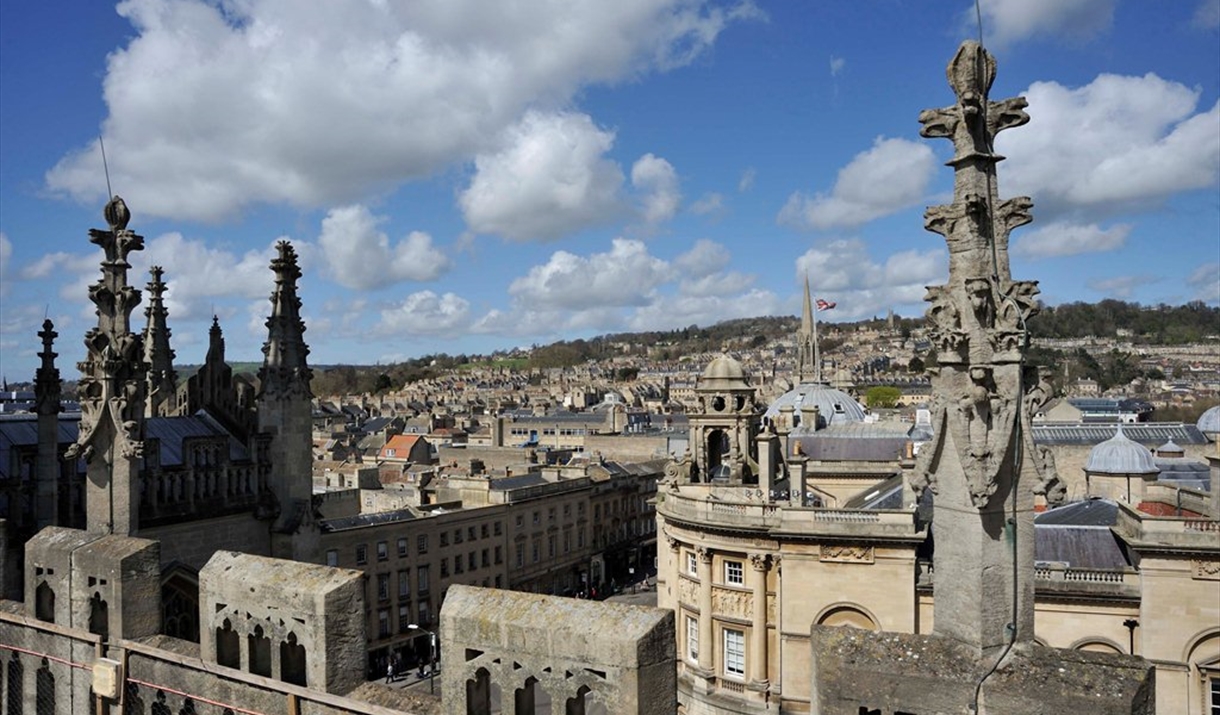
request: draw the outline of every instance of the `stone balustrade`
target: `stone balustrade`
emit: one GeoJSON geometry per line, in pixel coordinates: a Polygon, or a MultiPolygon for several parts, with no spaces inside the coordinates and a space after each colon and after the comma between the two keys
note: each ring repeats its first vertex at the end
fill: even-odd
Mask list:
{"type": "Polygon", "coordinates": [[[865,536],[876,538],[914,538],[921,534],[913,511],[851,510],[792,506],[782,502],[768,502],[735,496],[734,491],[752,494],[754,490],[744,489],[735,490],[709,485],[682,486],[681,491],[665,491],[658,497],[658,511],[670,520],[743,529],[834,536],[850,532],[854,537],[865,536]]]}

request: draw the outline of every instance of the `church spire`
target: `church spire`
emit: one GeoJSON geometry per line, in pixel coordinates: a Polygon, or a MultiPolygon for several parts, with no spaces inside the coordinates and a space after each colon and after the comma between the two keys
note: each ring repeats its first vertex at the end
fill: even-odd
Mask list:
{"type": "Polygon", "coordinates": [[[143,238],[127,228],[130,213],[122,199],[116,195],[105,207],[104,215],[109,226],[107,230],[90,229],[90,241],[103,249],[102,278],[89,288],[89,297],[97,307],[98,325],[86,333],[84,342],[89,354],[78,366],[82,374],[79,390],[82,412],[77,440],[66,453],[69,459],[83,457],[87,463],[87,526],[89,531],[130,535],[136,531],[139,501],[139,468],[142,461],[145,388],[145,368],[141,335],[131,332],[131,313],[140,301],[140,291],[127,284],[128,254],[143,249],[143,238]]]}
{"type": "Polygon", "coordinates": [[[42,362],[35,375],[35,410],[37,414],[38,446],[36,469],[36,524],[39,528],[58,523],[59,483],[60,470],[58,416],[62,409],[60,373],[53,360],[58,356],[53,350],[53,341],[58,335],[51,320],[47,319],[38,335],[42,340],[43,350],[38,354],[42,362]]]}
{"type": "Polygon", "coordinates": [[[303,339],[305,326],[300,316],[301,302],[297,294],[297,281],[302,275],[297,262],[297,257],[290,243],[282,240],[277,245],[277,257],[270,263],[275,275],[275,287],[271,296],[272,312],[266,323],[268,338],[263,347],[264,363],[260,371],[260,395],[269,397],[284,396],[296,396],[311,398],[310,384],[311,372],[307,364],[309,349],[303,339]]]}
{"type": "Polygon", "coordinates": [[[820,381],[820,373],[818,363],[819,358],[816,335],[816,323],[810,289],[808,275],[804,283],[804,300],[801,325],[796,335],[797,369],[797,383],[815,382],[820,381]]]}
{"type": "Polygon", "coordinates": [[[167,287],[162,278],[164,272],[161,266],[151,266],[150,273],[152,280],[145,286],[149,293],[149,304],[145,310],[147,322],[144,334],[144,358],[148,368],[148,400],[145,412],[146,417],[161,416],[173,413],[175,407],[176,375],[172,365],[175,355],[169,340],[171,332],[167,324],[168,312],[164,304],[164,294],[167,287]]]}
{"type": "Polygon", "coordinates": [[[38,336],[42,339],[43,349],[38,355],[41,359],[41,366],[36,370],[34,387],[35,395],[35,412],[40,415],[56,415],[62,411],[61,398],[61,384],[60,373],[55,364],[55,358],[59,355],[53,351],[53,341],[58,335],[50,319],[46,319],[38,336]]]}

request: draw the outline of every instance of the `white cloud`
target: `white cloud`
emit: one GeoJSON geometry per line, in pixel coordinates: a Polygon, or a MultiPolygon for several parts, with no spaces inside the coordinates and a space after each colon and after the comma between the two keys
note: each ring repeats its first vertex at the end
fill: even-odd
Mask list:
{"type": "Polygon", "coordinates": [[[722,270],[729,265],[731,258],[729,251],[724,245],[708,239],[699,239],[690,250],[676,257],[673,262],[673,266],[684,277],[697,279],[706,277],[722,270]]]}
{"type": "MultiPolygon", "coordinates": [[[[329,4],[304,11],[290,0],[246,0],[220,3],[209,0],[125,0],[117,9],[134,27],[134,39],[108,56],[103,88],[108,114],[102,125],[114,183],[140,199],[143,212],[181,219],[221,220],[252,204],[269,202],[311,206],[349,202],[493,149],[494,137],[519,120],[527,107],[563,107],[582,89],[682,66],[701,56],[730,24],[762,15],[750,2],[730,4],[713,0],[633,0],[628,2],[528,0],[492,4],[479,0],[421,0],[409,3],[370,2],[329,4]]],[[[62,158],[46,177],[48,188],[92,204],[102,199],[97,180],[101,162],[96,140],[62,158]]]]}
{"type": "MultiPolygon", "coordinates": [[[[38,281],[46,280],[53,276],[63,281],[58,292],[59,298],[72,303],[81,304],[87,300],[89,286],[100,278],[100,262],[103,256],[100,250],[80,254],[72,254],[65,252],[57,252],[45,254],[20,269],[18,276],[21,280],[38,281]]],[[[132,254],[132,260],[136,260],[137,254],[132,254]]]]}
{"type": "Polygon", "coordinates": [[[507,132],[504,146],[498,152],[477,156],[476,172],[469,186],[458,199],[468,225],[475,232],[497,234],[516,241],[557,239],[565,234],[609,220],[622,210],[620,194],[624,179],[621,167],[604,156],[613,143],[614,133],[599,129],[587,115],[575,113],[548,114],[529,112],[523,120],[507,132]]]}
{"type": "Polygon", "coordinates": [[[9,278],[10,266],[9,268],[12,255],[12,245],[6,234],[0,230],[0,297],[7,295],[10,288],[9,278]]]}
{"type": "Polygon", "coordinates": [[[1107,297],[1122,299],[1129,299],[1136,289],[1157,281],[1157,277],[1142,275],[1134,275],[1132,276],[1118,276],[1107,279],[1092,280],[1087,283],[1087,287],[1107,297]]]}
{"type": "MultiPolygon", "coordinates": [[[[1112,23],[1116,0],[981,0],[980,6],[986,43],[990,45],[1003,46],[1040,35],[1051,35],[1075,41],[1087,40],[1108,29],[1112,23]]],[[[976,9],[972,2],[963,14],[963,23],[973,37],[977,32],[976,9]]]]}
{"type": "Polygon", "coordinates": [[[383,335],[407,334],[454,336],[466,332],[470,325],[469,301],[451,292],[442,295],[426,290],[411,294],[401,303],[381,311],[381,317],[375,331],[383,335]]]}
{"type": "Polygon", "coordinates": [[[1202,0],[1193,15],[1192,22],[1193,26],[1198,29],[1211,30],[1220,28],[1220,0],[1202,0]]]}
{"type": "Polygon", "coordinates": [[[1199,266],[1186,278],[1186,283],[1193,291],[1192,300],[1199,300],[1212,305],[1220,304],[1220,262],[1211,262],[1199,266]]]}
{"type": "Polygon", "coordinates": [[[639,331],[673,329],[694,324],[706,326],[726,320],[738,318],[783,314],[782,303],[775,294],[768,290],[754,289],[744,293],[701,296],[686,296],[664,297],[645,307],[640,308],[627,320],[628,328],[639,331]]]}
{"type": "Polygon", "coordinates": [[[1127,209],[1133,203],[1154,202],[1176,193],[1215,185],[1220,166],[1220,102],[1204,113],[1195,112],[1201,91],[1149,74],[1139,77],[1102,75],[1084,87],[1073,90],[1053,82],[1037,82],[1026,91],[1032,121],[1024,128],[999,134],[996,150],[1010,159],[1001,170],[1001,190],[1007,194],[1031,194],[1042,216],[1082,209],[1102,212],[1127,209]]]}
{"type": "Polygon", "coordinates": [[[846,58],[838,57],[832,55],[829,62],[830,73],[832,77],[836,77],[840,75],[846,66],[846,58]]]}
{"type": "Polygon", "coordinates": [[[681,295],[685,297],[706,297],[715,296],[721,298],[743,292],[755,282],[755,276],[734,271],[715,273],[694,279],[685,279],[679,282],[679,290],[681,295]]]}
{"type": "Polygon", "coordinates": [[[933,153],[926,143],[878,137],[870,149],[855,156],[852,161],[839,172],[833,191],[828,195],[819,192],[814,198],[798,192],[792,194],[778,216],[779,222],[793,226],[818,229],[858,226],[917,203],[923,198],[936,167],[933,153]]]}
{"type": "Polygon", "coordinates": [[[346,287],[359,290],[379,288],[406,280],[426,281],[435,279],[449,268],[450,260],[433,246],[431,237],[426,233],[414,231],[391,246],[389,237],[377,227],[388,219],[375,216],[362,204],[331,209],[322,222],[319,244],[326,261],[326,269],[337,282],[346,287]]]}
{"type": "Polygon", "coordinates": [[[743,171],[738,183],[738,191],[743,193],[748,191],[753,187],[757,177],[757,170],[753,166],[743,171]]]}
{"type": "Polygon", "coordinates": [[[643,241],[618,238],[613,240],[611,251],[583,257],[564,251],[556,251],[545,265],[532,267],[526,276],[515,279],[509,287],[509,294],[524,307],[549,311],[562,310],[584,310],[602,307],[617,307],[647,305],[652,299],[656,288],[668,279],[671,270],[666,262],[649,254],[643,241]]]}
{"type": "Polygon", "coordinates": [[[819,297],[838,303],[835,317],[860,318],[884,313],[887,309],[921,304],[928,285],[943,283],[947,278],[947,258],[943,249],[901,251],[891,255],[882,263],[876,262],[868,253],[866,244],[861,239],[839,239],[819,244],[795,260],[796,279],[801,282],[808,276],[812,292],[819,297]]]}
{"type": "Polygon", "coordinates": [[[718,215],[725,211],[724,198],[722,194],[715,192],[709,192],[691,204],[688,210],[693,214],[701,216],[718,215]]]}
{"type": "Polygon", "coordinates": [[[646,222],[653,225],[670,220],[676,214],[681,198],[678,176],[672,165],[666,160],[648,153],[636,161],[631,170],[631,181],[634,188],[643,193],[642,199],[643,217],[646,222]]]}
{"type": "Polygon", "coordinates": [[[1066,222],[1054,222],[1027,232],[1020,233],[1014,237],[1011,251],[1015,255],[1033,258],[1059,257],[1112,251],[1124,246],[1132,228],[1129,224],[1118,224],[1104,229],[1096,224],[1077,224],[1066,222]]]}

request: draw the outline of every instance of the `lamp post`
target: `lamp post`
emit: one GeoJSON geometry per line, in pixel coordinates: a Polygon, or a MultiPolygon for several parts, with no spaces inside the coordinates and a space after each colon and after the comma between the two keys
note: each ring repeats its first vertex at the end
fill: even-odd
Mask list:
{"type": "Polygon", "coordinates": [[[430,694],[434,694],[435,657],[436,651],[436,634],[433,632],[416,624],[408,624],[408,630],[416,630],[421,631],[429,635],[429,651],[430,667],[429,674],[430,694]]]}

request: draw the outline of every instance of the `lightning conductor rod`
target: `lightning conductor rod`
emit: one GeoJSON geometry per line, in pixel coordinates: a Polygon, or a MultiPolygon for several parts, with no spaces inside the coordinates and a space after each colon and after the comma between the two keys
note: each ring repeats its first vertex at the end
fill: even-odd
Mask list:
{"type": "Polygon", "coordinates": [[[107,187],[107,199],[113,197],[113,193],[110,180],[104,144],[103,136],[99,132],[99,143],[103,164],[107,187]]]}

